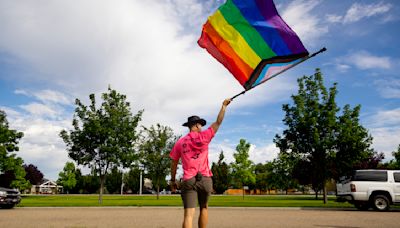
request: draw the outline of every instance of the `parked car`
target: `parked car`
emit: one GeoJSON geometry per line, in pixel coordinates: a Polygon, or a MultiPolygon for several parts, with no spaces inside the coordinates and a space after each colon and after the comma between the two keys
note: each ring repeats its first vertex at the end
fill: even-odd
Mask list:
{"type": "Polygon", "coordinates": [[[341,178],[341,181],[337,183],[337,200],[341,202],[347,201],[352,204],[357,208],[361,210],[367,210],[371,207],[378,211],[384,211],[389,210],[391,204],[400,204],[400,170],[356,170],[353,175],[347,178],[341,178]]]}
{"type": "Polygon", "coordinates": [[[164,195],[168,194],[169,196],[171,193],[171,191],[163,189],[160,193],[160,194],[164,195]]]}
{"type": "Polygon", "coordinates": [[[142,194],[155,194],[157,193],[153,190],[149,189],[143,189],[142,192],[142,194]]]}
{"type": "Polygon", "coordinates": [[[20,203],[21,199],[20,192],[16,190],[0,187],[0,208],[5,208],[10,209],[14,207],[16,205],[20,203]]]}

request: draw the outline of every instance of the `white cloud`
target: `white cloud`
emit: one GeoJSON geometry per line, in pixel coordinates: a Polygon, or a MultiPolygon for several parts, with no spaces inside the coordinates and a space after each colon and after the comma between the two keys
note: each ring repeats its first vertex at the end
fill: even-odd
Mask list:
{"type": "Polygon", "coordinates": [[[332,14],[327,14],[326,17],[326,19],[328,22],[335,23],[341,22],[343,18],[343,16],[332,14]]]}
{"type": "Polygon", "coordinates": [[[332,14],[327,14],[325,17],[328,22],[332,23],[336,23],[349,24],[357,22],[365,18],[368,18],[376,16],[380,16],[380,18],[376,21],[380,23],[385,23],[396,20],[396,16],[388,13],[394,6],[388,3],[380,2],[378,3],[366,4],[356,3],[352,4],[350,8],[346,12],[344,15],[332,14]]]}
{"type": "Polygon", "coordinates": [[[3,106],[0,106],[0,110],[4,111],[6,113],[6,117],[8,121],[9,122],[10,122],[9,120],[9,116],[10,116],[15,118],[20,116],[20,113],[17,111],[11,108],[3,106]]]}
{"type": "Polygon", "coordinates": [[[277,158],[279,151],[279,150],[274,143],[269,144],[264,146],[258,147],[256,145],[252,145],[251,149],[249,153],[250,154],[249,158],[255,163],[264,163],[268,161],[272,161],[273,159],[277,158]]]}
{"type": "Polygon", "coordinates": [[[20,151],[16,154],[23,159],[25,164],[34,164],[44,173],[45,177],[54,180],[58,179],[58,174],[62,169],[68,159],[65,144],[59,136],[59,132],[63,129],[68,129],[71,125],[72,113],[71,116],[65,114],[64,106],[70,102],[65,95],[59,92],[50,90],[45,90],[33,92],[24,89],[15,90],[14,93],[26,96],[33,100],[29,103],[18,106],[20,110],[4,107],[0,107],[0,109],[6,111],[8,120],[10,124],[10,128],[24,133],[24,137],[20,141],[19,145],[20,151]]]}
{"type": "Polygon", "coordinates": [[[28,90],[21,89],[17,89],[13,92],[18,95],[23,95],[29,97],[33,97],[44,103],[50,104],[48,103],[56,104],[67,105],[71,105],[74,101],[69,97],[63,93],[61,92],[48,89],[36,91],[33,92],[28,90]]]}
{"type": "Polygon", "coordinates": [[[14,91],[15,94],[29,96],[29,93],[27,91],[20,89],[18,89],[14,91]]]}
{"type": "Polygon", "coordinates": [[[392,98],[396,99],[400,98],[400,79],[387,79],[385,80],[377,80],[373,83],[377,86],[377,88],[380,94],[383,98],[392,98]]]}
{"type": "Polygon", "coordinates": [[[339,63],[337,64],[336,65],[337,70],[343,73],[347,72],[347,71],[352,67],[346,64],[339,63]]]}
{"type": "Polygon", "coordinates": [[[48,103],[48,102],[58,104],[69,105],[73,103],[72,99],[69,98],[64,94],[63,93],[51,90],[43,90],[41,91],[35,92],[34,95],[36,98],[43,102],[48,103]]]}
{"type": "Polygon", "coordinates": [[[195,0],[170,0],[171,5],[170,3],[165,6],[169,7],[168,11],[172,12],[175,18],[179,18],[183,23],[183,27],[184,25],[186,27],[191,26],[199,28],[202,23],[204,23],[203,19],[205,18],[203,17],[204,11],[204,4],[199,2],[195,0]]]}
{"type": "MultiPolygon", "coordinates": [[[[344,73],[348,72],[351,68],[355,67],[362,70],[385,70],[393,69],[396,65],[392,58],[388,56],[380,56],[372,54],[370,52],[363,50],[358,51],[354,51],[344,56],[335,59],[332,64],[335,66],[338,71],[344,73]]],[[[378,83],[383,84],[385,83],[377,82],[378,83]]]]}
{"type": "MultiPolygon", "coordinates": [[[[223,99],[243,90],[228,71],[196,43],[201,30],[199,25],[197,34],[180,35],[182,17],[194,16],[191,23],[203,23],[207,17],[201,22],[196,19],[205,9],[192,1],[130,1],[124,0],[111,3],[88,0],[77,2],[64,1],[60,2],[47,1],[43,4],[37,4],[30,1],[2,2],[0,6],[0,30],[3,31],[0,40],[0,48],[32,66],[39,73],[32,76],[36,80],[43,81],[61,88],[64,94],[70,94],[84,101],[90,93],[99,94],[106,91],[108,85],[127,96],[131,103],[134,111],[144,109],[144,124],[153,124],[157,122],[172,126],[178,126],[187,116],[195,113],[205,116],[216,114],[223,99]]],[[[242,98],[234,107],[240,107],[259,104],[259,101],[268,102],[275,102],[280,99],[280,95],[288,91],[288,80],[273,79],[275,87],[271,88],[257,88],[256,93],[262,94],[258,99],[242,98]]],[[[71,99],[54,91],[43,91],[34,95],[42,100],[67,104],[71,99]]],[[[304,4],[307,13],[312,9],[314,4],[304,4]]],[[[30,111],[39,112],[32,107],[25,107],[30,111]]],[[[212,0],[206,3],[213,6],[212,0]]],[[[317,26],[311,22],[311,26],[317,26]]]]}
{"type": "Polygon", "coordinates": [[[297,34],[300,37],[304,44],[312,44],[318,41],[321,36],[325,35],[328,31],[328,27],[322,24],[320,19],[317,17],[313,11],[314,8],[320,4],[320,1],[305,1],[293,1],[285,8],[281,14],[282,17],[285,21],[297,34]]]}
{"type": "Polygon", "coordinates": [[[390,58],[391,57],[381,56],[375,56],[366,51],[358,51],[342,59],[346,59],[346,62],[350,63],[354,65],[358,68],[363,70],[370,69],[378,68],[379,69],[387,69],[391,68],[392,64],[390,58]]]}
{"type": "MultiPolygon", "coordinates": [[[[259,163],[266,163],[267,161],[271,161],[277,157],[279,150],[275,145],[276,144],[270,143],[272,144],[262,145],[258,146],[254,144],[251,144],[249,152],[249,159],[256,164],[259,163]]],[[[236,153],[236,147],[239,142],[233,142],[225,141],[221,143],[211,143],[209,151],[209,158],[210,164],[218,161],[220,152],[223,151],[225,157],[224,161],[229,164],[235,161],[233,154],[236,153]]]]}
{"type": "Polygon", "coordinates": [[[373,148],[380,152],[384,152],[386,160],[392,159],[392,156],[391,152],[397,148],[400,143],[400,108],[389,110],[382,110],[373,115],[368,117],[366,121],[369,131],[373,138],[373,148]]]}
{"type": "Polygon", "coordinates": [[[384,15],[381,21],[381,23],[386,23],[395,21],[399,19],[398,15],[395,16],[391,14],[386,14],[388,15],[384,15]]]}
{"type": "Polygon", "coordinates": [[[379,152],[383,152],[385,155],[385,160],[389,160],[393,159],[392,152],[395,151],[400,143],[399,139],[400,133],[400,126],[396,127],[373,128],[369,130],[372,135],[373,137],[373,148],[379,152]]]}
{"type": "Polygon", "coordinates": [[[54,117],[61,113],[60,112],[50,107],[43,104],[34,102],[26,105],[20,105],[20,108],[30,113],[31,115],[35,116],[39,116],[54,117]]]}
{"type": "Polygon", "coordinates": [[[343,19],[343,23],[346,24],[356,22],[362,20],[360,19],[371,17],[377,15],[383,14],[387,12],[392,8],[392,4],[387,4],[383,2],[378,2],[380,3],[370,4],[363,4],[355,3],[350,7],[346,13],[346,14],[343,19]]]}
{"type": "Polygon", "coordinates": [[[23,158],[25,164],[35,164],[41,172],[44,173],[45,177],[54,180],[58,179],[58,174],[64,166],[66,161],[68,160],[64,142],[62,140],[58,135],[61,130],[68,128],[71,122],[72,121],[64,119],[56,120],[52,120],[41,118],[44,116],[33,116],[19,112],[10,108],[6,109],[7,114],[7,118],[10,124],[10,128],[24,133],[24,137],[20,140],[19,147],[20,149],[16,156],[23,158]]]}
{"type": "Polygon", "coordinates": [[[391,126],[389,127],[396,126],[396,125],[400,127],[400,108],[396,108],[398,109],[388,110],[383,110],[379,111],[375,114],[369,118],[369,125],[375,127],[379,128],[380,127],[386,127],[391,126]]]}
{"type": "Polygon", "coordinates": [[[217,162],[219,158],[219,155],[223,150],[224,158],[225,156],[224,161],[228,164],[234,161],[233,153],[234,155],[235,151],[235,147],[237,146],[229,142],[225,142],[217,143],[213,141],[212,141],[209,147],[209,158],[210,166],[212,162],[217,162]]]}

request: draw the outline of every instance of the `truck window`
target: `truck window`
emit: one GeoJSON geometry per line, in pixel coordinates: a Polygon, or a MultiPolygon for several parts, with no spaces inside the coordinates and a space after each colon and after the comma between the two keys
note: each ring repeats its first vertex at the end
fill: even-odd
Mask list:
{"type": "Polygon", "coordinates": [[[395,182],[400,182],[400,172],[395,172],[394,174],[394,178],[395,182]]]}
{"type": "Polygon", "coordinates": [[[352,181],[371,181],[386,182],[388,178],[387,173],[386,171],[356,171],[352,178],[352,181]]]}

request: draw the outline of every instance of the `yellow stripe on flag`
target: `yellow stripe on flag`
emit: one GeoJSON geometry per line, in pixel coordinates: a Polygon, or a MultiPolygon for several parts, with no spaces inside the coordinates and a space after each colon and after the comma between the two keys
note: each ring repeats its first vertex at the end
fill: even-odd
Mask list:
{"type": "Polygon", "coordinates": [[[224,40],[229,43],[229,44],[239,57],[251,67],[252,67],[254,70],[261,61],[261,58],[256,54],[246,41],[236,29],[227,22],[219,10],[215,14],[209,17],[209,20],[213,27],[224,40]]]}

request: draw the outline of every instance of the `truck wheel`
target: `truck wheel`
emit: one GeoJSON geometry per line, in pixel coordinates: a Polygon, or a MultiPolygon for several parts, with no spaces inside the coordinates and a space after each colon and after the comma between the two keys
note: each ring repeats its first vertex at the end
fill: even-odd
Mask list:
{"type": "Polygon", "coordinates": [[[380,211],[386,211],[388,210],[390,206],[388,198],[384,195],[375,195],[373,199],[373,205],[375,210],[380,211]]]}
{"type": "Polygon", "coordinates": [[[357,203],[356,202],[355,207],[359,210],[365,211],[369,209],[370,205],[367,203],[357,203]]]}

